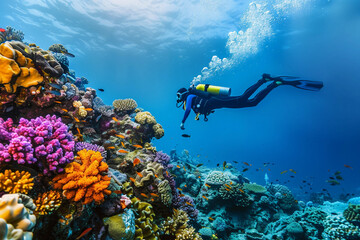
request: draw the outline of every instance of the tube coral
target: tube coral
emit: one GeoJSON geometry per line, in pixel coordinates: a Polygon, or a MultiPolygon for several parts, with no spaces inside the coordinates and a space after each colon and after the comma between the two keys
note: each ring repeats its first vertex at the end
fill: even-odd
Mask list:
{"type": "Polygon", "coordinates": [[[30,178],[31,176],[29,172],[23,171],[22,172],[18,171],[12,172],[14,171],[9,170],[5,170],[5,172],[4,173],[0,173],[0,190],[3,191],[10,193],[22,193],[26,194],[32,189],[34,184],[33,182],[33,178],[30,178]]]}
{"type": "Polygon", "coordinates": [[[110,183],[111,178],[107,176],[108,166],[102,159],[101,153],[85,149],[78,152],[79,158],[81,160],[82,164],[75,162],[68,164],[65,169],[65,173],[57,176],[53,180],[55,189],[61,189],[65,191],[63,193],[67,199],[77,202],[81,200],[84,205],[95,201],[95,203],[100,204],[104,199],[104,194],[107,195],[111,194],[111,191],[107,189],[110,183]]]}

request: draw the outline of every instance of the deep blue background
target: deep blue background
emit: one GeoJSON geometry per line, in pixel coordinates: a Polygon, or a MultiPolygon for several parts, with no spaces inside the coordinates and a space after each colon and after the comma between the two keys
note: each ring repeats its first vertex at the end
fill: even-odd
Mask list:
{"type": "MultiPolygon", "coordinates": [[[[283,181],[289,179],[290,172],[282,175],[279,173],[292,167],[297,173],[289,185],[294,192],[300,191],[298,187],[302,179],[312,181],[314,191],[319,191],[324,187],[335,193],[351,192],[359,194],[360,168],[359,158],[360,146],[359,76],[360,62],[360,4],[354,0],[335,0],[331,1],[317,1],[312,8],[278,22],[274,26],[274,36],[263,44],[259,52],[239,65],[212,78],[209,83],[232,87],[232,95],[239,95],[248,87],[257,81],[264,72],[274,75],[293,75],[324,82],[324,88],[319,92],[309,92],[286,86],[282,86],[276,89],[257,107],[244,109],[222,109],[209,116],[209,122],[195,121],[192,113],[186,123],[186,131],[181,131],[179,127],[183,112],[175,107],[175,94],[178,88],[187,87],[194,76],[198,75],[214,54],[225,58],[228,54],[226,46],[228,28],[222,37],[209,38],[199,42],[177,42],[173,48],[159,49],[146,46],[146,51],[118,51],[110,48],[103,50],[82,48],[83,54],[76,54],[77,58],[71,59],[71,68],[75,70],[78,76],[84,76],[89,79],[91,87],[106,89],[103,93],[98,93],[109,105],[116,98],[134,98],[140,107],[151,112],[165,129],[165,136],[160,140],[153,141],[157,149],[167,152],[175,148],[180,152],[185,148],[196,157],[200,153],[199,162],[215,167],[217,163],[237,161],[252,163],[252,167],[245,175],[254,181],[263,184],[264,171],[255,171],[255,168],[263,168],[263,162],[275,162],[268,174],[271,180],[279,179],[283,181]],[[333,187],[324,181],[337,170],[341,171],[345,180],[339,186],[333,187]],[[192,138],[186,139],[181,137],[182,133],[190,134],[192,138]],[[344,164],[351,165],[352,169],[345,168],[344,164]]],[[[0,1],[0,27],[11,26],[24,32],[26,41],[35,43],[45,49],[55,42],[45,34],[47,30],[40,24],[36,26],[9,18],[15,6],[20,10],[22,6],[19,2],[7,1],[0,1]]],[[[45,10],[57,17],[64,17],[69,27],[81,21],[88,32],[101,34],[107,40],[106,29],[93,28],[84,16],[75,15],[63,8],[45,10]]],[[[80,40],[76,38],[63,38],[62,44],[69,45],[80,40]]],[[[230,31],[239,31],[238,27],[230,31]]]]}

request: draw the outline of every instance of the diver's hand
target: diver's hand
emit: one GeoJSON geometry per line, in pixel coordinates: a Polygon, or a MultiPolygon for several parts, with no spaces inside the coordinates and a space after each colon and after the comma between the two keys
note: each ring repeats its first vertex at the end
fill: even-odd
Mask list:
{"type": "Polygon", "coordinates": [[[180,126],[181,129],[184,130],[185,130],[184,123],[181,123],[180,126]]]}

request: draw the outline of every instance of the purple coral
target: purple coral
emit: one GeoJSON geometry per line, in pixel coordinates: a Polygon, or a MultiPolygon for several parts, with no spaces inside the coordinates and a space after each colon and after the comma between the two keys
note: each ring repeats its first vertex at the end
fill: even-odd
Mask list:
{"type": "Polygon", "coordinates": [[[73,155],[74,145],[73,136],[68,132],[68,128],[65,124],[61,122],[61,119],[54,116],[47,115],[46,117],[40,117],[29,120],[21,118],[17,127],[12,125],[13,123],[11,119],[4,120],[0,118],[1,127],[0,128],[0,162],[6,162],[15,161],[19,164],[32,164],[36,163],[39,168],[44,174],[48,175],[53,172],[62,172],[65,165],[73,160],[73,155]]]}
{"type": "Polygon", "coordinates": [[[164,153],[161,151],[157,152],[156,151],[156,155],[154,161],[159,163],[163,165],[165,169],[166,168],[171,168],[174,166],[170,165],[169,164],[170,160],[170,156],[165,153],[164,153]]]}
{"type": "Polygon", "coordinates": [[[106,159],[107,157],[107,153],[104,147],[100,146],[96,144],[92,144],[87,142],[77,142],[75,146],[76,152],[83,150],[83,149],[96,151],[100,152],[103,158],[106,159]]]}

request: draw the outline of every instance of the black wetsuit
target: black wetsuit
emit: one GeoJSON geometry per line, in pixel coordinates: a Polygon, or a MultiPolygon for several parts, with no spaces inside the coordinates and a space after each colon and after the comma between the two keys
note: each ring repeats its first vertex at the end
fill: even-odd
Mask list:
{"type": "Polygon", "coordinates": [[[260,79],[257,83],[248,88],[242,95],[238,96],[216,96],[202,97],[194,94],[190,94],[187,98],[185,106],[186,106],[185,111],[184,117],[181,123],[185,123],[185,122],[192,108],[196,114],[200,113],[205,115],[205,120],[207,120],[206,116],[211,113],[214,109],[227,108],[238,108],[251,107],[255,106],[264,99],[269,92],[278,86],[274,81],[264,89],[259,92],[254,98],[249,99],[252,94],[262,85],[267,81],[264,79],[260,79]]]}

